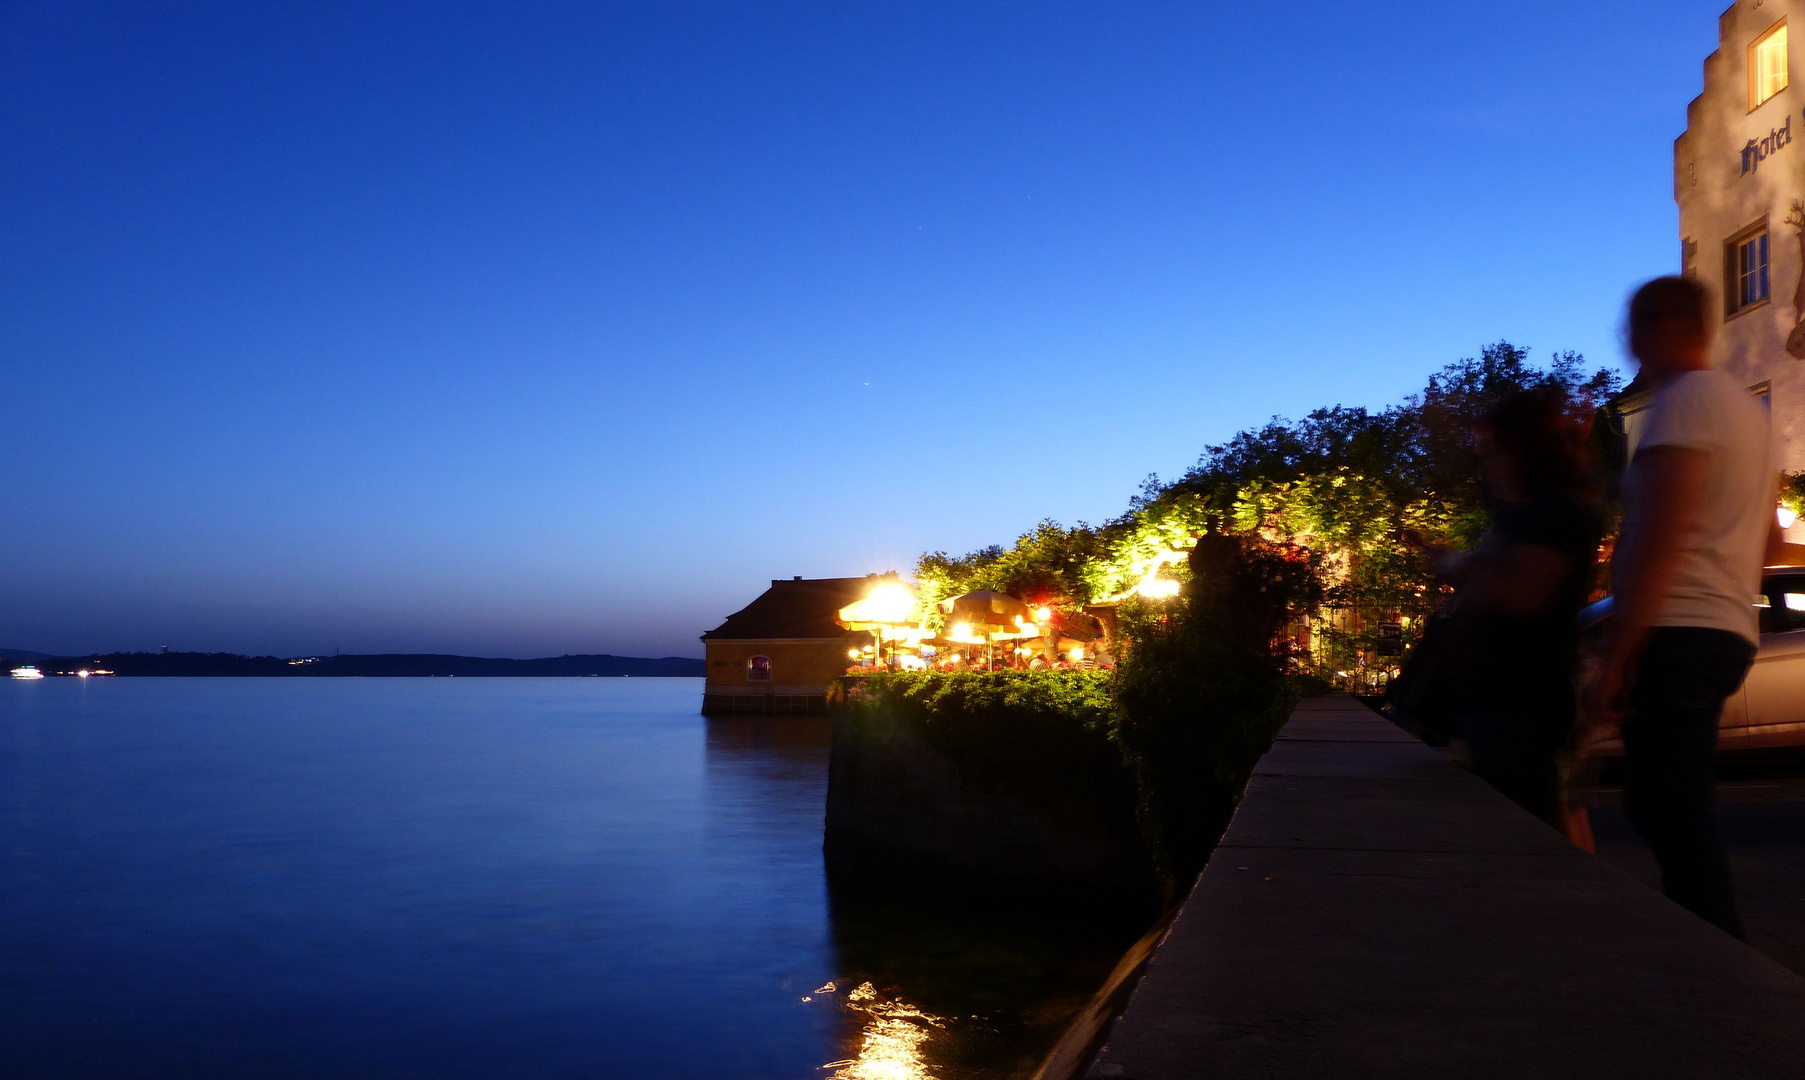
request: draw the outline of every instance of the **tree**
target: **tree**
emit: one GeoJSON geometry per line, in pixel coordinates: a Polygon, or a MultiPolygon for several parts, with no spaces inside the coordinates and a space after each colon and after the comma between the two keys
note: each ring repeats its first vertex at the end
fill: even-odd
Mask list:
{"type": "Polygon", "coordinates": [[[1589,414],[1621,389],[1621,379],[1607,368],[1585,373],[1582,357],[1572,352],[1555,353],[1546,368],[1530,363],[1529,351],[1502,340],[1433,373],[1421,392],[1381,411],[1338,405],[1317,409],[1295,423],[1278,417],[1207,448],[1196,465],[1170,484],[1150,476],[1122,516],[1098,528],[1043,521],[1008,548],[993,546],[955,559],[940,551],[923,556],[916,569],[929,601],[983,587],[1056,608],[1122,598],[1152,573],[1188,578],[1181,554],[1213,527],[1307,551],[1328,605],[1423,615],[1440,600],[1426,553],[1439,545],[1468,546],[1485,530],[1488,514],[1469,431],[1488,406],[1511,392],[1546,386],[1562,389],[1578,411],[1589,414]]]}

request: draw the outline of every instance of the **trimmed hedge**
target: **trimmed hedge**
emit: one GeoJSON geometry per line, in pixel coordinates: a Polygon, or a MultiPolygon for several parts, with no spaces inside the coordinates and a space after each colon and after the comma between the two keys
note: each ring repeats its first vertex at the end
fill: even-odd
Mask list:
{"type": "Polygon", "coordinates": [[[1114,745],[1111,728],[1115,705],[1110,692],[1110,672],[884,672],[848,679],[839,700],[842,722],[857,724],[878,718],[903,723],[950,760],[967,782],[982,788],[1005,789],[1031,803],[1047,807],[1076,798],[1091,799],[1119,794],[1126,809],[1135,802],[1134,777],[1114,745]]]}

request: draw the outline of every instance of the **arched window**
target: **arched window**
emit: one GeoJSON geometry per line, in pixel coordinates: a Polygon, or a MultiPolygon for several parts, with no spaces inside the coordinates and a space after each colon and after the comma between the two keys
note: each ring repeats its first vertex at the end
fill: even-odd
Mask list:
{"type": "Polygon", "coordinates": [[[768,657],[761,655],[756,655],[749,658],[747,662],[747,675],[748,681],[772,681],[772,663],[768,657]]]}

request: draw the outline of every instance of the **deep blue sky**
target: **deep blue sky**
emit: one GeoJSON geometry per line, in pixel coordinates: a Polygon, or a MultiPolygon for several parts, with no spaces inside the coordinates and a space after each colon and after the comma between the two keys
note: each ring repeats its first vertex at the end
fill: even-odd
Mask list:
{"type": "Polygon", "coordinates": [[[336,648],[530,655],[599,651],[700,655],[695,637],[777,578],[907,570],[919,552],[1006,542],[1041,518],[1103,520],[1119,512],[1147,472],[1175,475],[1235,429],[1328,403],[1383,405],[1417,388],[1429,371],[1499,338],[1616,363],[1615,322],[1628,287],[1677,263],[1670,160],[1722,2],[1051,3],[99,4],[6,0],[0,12],[0,645],[56,651],[175,647],[296,654],[336,648]]]}

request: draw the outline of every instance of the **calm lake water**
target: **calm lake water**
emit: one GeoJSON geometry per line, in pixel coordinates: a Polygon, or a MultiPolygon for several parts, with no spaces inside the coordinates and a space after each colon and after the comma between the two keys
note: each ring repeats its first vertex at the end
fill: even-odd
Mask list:
{"type": "Polygon", "coordinates": [[[953,1080],[1024,1075],[1140,928],[1004,914],[950,913],[832,893],[820,854],[829,736],[826,722],[801,718],[704,720],[698,679],[56,679],[0,682],[0,1061],[5,1075],[57,1077],[872,1077],[953,1080]]]}

